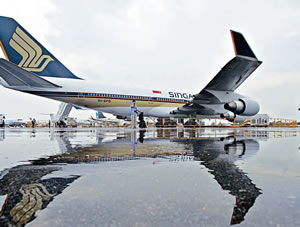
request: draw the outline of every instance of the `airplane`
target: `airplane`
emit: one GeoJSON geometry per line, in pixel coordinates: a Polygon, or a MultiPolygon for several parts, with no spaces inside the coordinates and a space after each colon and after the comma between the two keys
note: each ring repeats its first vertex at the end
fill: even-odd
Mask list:
{"type": "Polygon", "coordinates": [[[108,87],[94,82],[90,82],[76,76],[68,69],[33,37],[19,24],[12,18],[0,16],[0,45],[4,53],[6,59],[0,59],[0,84],[7,88],[68,103],[85,108],[91,109],[101,112],[109,113],[121,118],[130,116],[130,105],[135,99],[139,110],[143,112],[145,117],[169,118],[214,117],[220,117],[228,120],[237,119],[238,117],[253,116],[259,112],[259,105],[256,101],[234,92],[256,69],[262,63],[255,55],[242,34],[232,30],[230,30],[235,53],[235,57],[228,62],[206,86],[198,93],[193,95],[187,92],[164,91],[152,89],[131,89],[123,87],[108,87]]]}
{"type": "Polygon", "coordinates": [[[26,127],[27,123],[27,122],[22,119],[6,119],[6,118],[4,114],[0,114],[0,128],[3,127],[7,126],[8,127],[24,127],[22,128],[26,127]]]}
{"type": "Polygon", "coordinates": [[[27,123],[27,122],[22,119],[13,119],[11,120],[6,120],[5,123],[6,126],[15,128],[19,127],[23,128],[26,127],[27,123]]]}

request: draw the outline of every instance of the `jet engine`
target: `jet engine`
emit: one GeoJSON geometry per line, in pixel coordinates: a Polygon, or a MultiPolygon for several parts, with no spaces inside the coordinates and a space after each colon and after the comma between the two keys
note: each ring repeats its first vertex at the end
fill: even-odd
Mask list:
{"type": "Polygon", "coordinates": [[[259,149],[259,144],[256,140],[250,139],[246,139],[244,140],[240,140],[234,141],[230,143],[224,145],[224,151],[228,154],[236,155],[240,156],[244,155],[247,150],[248,155],[250,153],[248,152],[254,153],[258,151],[259,149]]]}
{"type": "Polygon", "coordinates": [[[130,117],[119,115],[117,115],[116,118],[118,119],[125,120],[129,120],[130,118],[130,117]]]}
{"type": "Polygon", "coordinates": [[[230,121],[230,120],[235,118],[235,114],[233,112],[227,111],[229,112],[226,112],[220,115],[222,119],[223,118],[224,118],[230,121]]]}
{"type": "Polygon", "coordinates": [[[259,111],[260,108],[258,103],[256,101],[246,98],[241,98],[238,100],[236,100],[225,104],[224,107],[225,109],[230,111],[234,113],[235,114],[243,116],[252,116],[256,115],[259,111]]]}

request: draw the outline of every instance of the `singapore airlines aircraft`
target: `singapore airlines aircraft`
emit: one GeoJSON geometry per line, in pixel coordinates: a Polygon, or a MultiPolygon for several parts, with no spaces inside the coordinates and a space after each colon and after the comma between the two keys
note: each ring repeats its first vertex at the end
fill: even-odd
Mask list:
{"type": "Polygon", "coordinates": [[[230,30],[234,47],[235,57],[227,63],[215,77],[211,80],[207,86],[194,96],[187,92],[181,92],[154,90],[143,90],[120,88],[110,88],[94,82],[89,82],[76,76],[70,71],[20,25],[12,18],[4,17],[0,17],[0,43],[6,59],[0,59],[0,83],[7,88],[60,101],[95,110],[112,114],[118,116],[126,117],[130,115],[130,107],[132,100],[136,100],[139,110],[144,112],[144,116],[184,118],[189,117],[222,117],[230,120],[238,116],[252,116],[258,113],[259,109],[259,104],[255,101],[249,98],[234,92],[262,62],[258,60],[248,44],[242,34],[230,30]]]}

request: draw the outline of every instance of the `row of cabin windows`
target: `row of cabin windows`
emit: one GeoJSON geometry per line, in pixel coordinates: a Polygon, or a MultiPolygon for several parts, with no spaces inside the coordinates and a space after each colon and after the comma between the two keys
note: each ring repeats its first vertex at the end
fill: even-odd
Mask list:
{"type": "MultiPolygon", "coordinates": [[[[87,95],[92,96],[97,96],[108,97],[119,98],[123,98],[138,99],[136,100],[141,99],[151,100],[166,101],[180,101],[178,100],[180,99],[175,99],[163,98],[155,97],[151,98],[153,97],[136,96],[124,95],[108,94],[101,94],[91,93],[87,95]]],[[[181,101],[185,101],[186,100],[179,100],[181,101]]]]}

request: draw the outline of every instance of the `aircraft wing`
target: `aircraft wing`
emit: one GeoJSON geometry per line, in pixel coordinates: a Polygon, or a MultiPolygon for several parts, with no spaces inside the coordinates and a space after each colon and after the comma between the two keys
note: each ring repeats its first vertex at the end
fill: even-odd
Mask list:
{"type": "Polygon", "coordinates": [[[257,59],[250,47],[246,41],[242,34],[234,31],[230,31],[231,33],[233,43],[236,56],[224,66],[221,70],[209,83],[203,90],[229,91],[233,91],[239,87],[256,69],[262,62],[257,59]]]}
{"type": "Polygon", "coordinates": [[[206,86],[203,90],[198,93],[194,95],[194,99],[188,103],[174,111],[171,113],[182,113],[195,112],[206,115],[210,114],[214,115],[214,111],[206,108],[204,104],[215,104],[219,103],[215,96],[211,94],[211,91],[219,92],[225,91],[232,92],[236,90],[256,69],[262,62],[258,60],[245,39],[242,34],[231,30],[231,35],[236,56],[226,64],[210,82],[206,86]]]}
{"type": "Polygon", "coordinates": [[[0,59],[0,79],[2,78],[2,81],[1,81],[3,86],[14,89],[21,90],[25,88],[29,89],[32,88],[59,88],[61,87],[44,79],[39,76],[35,75],[35,74],[25,70],[22,68],[18,66],[13,63],[9,62],[4,59],[0,59]]]}

